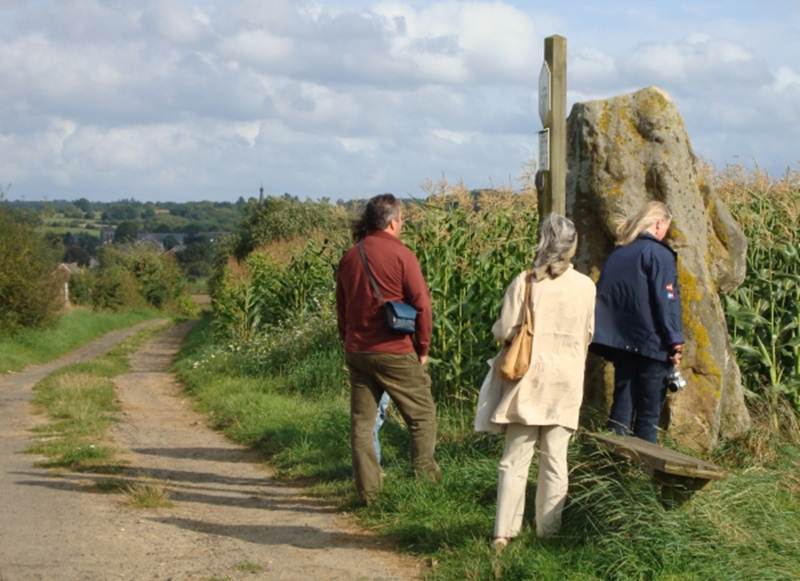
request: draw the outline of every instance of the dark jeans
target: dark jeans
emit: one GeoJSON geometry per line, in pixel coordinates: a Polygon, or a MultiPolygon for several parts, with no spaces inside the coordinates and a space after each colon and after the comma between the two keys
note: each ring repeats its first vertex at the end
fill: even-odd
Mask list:
{"type": "Polygon", "coordinates": [[[657,443],[657,430],[663,404],[666,394],[665,378],[671,370],[671,365],[667,362],[659,361],[638,355],[621,352],[614,355],[615,378],[614,398],[608,423],[608,428],[619,434],[628,435],[632,432],[635,436],[653,443],[657,443]]]}

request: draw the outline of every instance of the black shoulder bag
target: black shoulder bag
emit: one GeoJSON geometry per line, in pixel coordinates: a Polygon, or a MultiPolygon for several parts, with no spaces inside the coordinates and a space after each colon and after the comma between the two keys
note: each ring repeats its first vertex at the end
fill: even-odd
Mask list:
{"type": "Polygon", "coordinates": [[[375,298],[382,304],[384,311],[386,323],[389,329],[394,332],[402,334],[414,334],[417,311],[414,307],[406,303],[399,301],[386,301],[377,284],[370,269],[365,251],[363,240],[358,243],[360,257],[364,268],[372,287],[375,298]]]}

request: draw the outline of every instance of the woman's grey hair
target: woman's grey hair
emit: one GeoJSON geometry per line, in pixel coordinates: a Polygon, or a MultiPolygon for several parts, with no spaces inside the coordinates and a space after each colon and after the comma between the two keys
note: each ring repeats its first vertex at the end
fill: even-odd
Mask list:
{"type": "Polygon", "coordinates": [[[571,259],[575,253],[577,245],[577,233],[574,223],[566,217],[555,214],[550,214],[539,224],[539,240],[533,265],[533,276],[535,281],[540,281],[547,277],[556,278],[562,274],[569,268],[571,259]]]}

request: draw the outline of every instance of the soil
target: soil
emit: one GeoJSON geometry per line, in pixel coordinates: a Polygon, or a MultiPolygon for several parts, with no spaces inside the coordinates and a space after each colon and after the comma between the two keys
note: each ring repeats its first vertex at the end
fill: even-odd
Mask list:
{"type": "Polygon", "coordinates": [[[131,357],[132,371],[115,379],[122,411],[109,436],[124,462],[123,471],[112,474],[44,470],[36,464],[38,458],[23,453],[33,437],[29,430],[42,420],[33,415],[29,401],[32,385],[58,367],[99,356],[149,322],[124,331],[114,332],[60,360],[0,378],[0,581],[36,579],[157,579],[164,580],[261,579],[417,579],[421,569],[415,559],[397,554],[386,542],[359,528],[327,502],[307,495],[301,485],[276,480],[270,467],[253,452],[232,443],[206,426],[204,417],[195,412],[168,368],[191,324],[174,325],[145,344],[131,357]],[[129,487],[162,491],[170,506],[152,509],[135,507],[130,495],[118,491],[129,487]]]}

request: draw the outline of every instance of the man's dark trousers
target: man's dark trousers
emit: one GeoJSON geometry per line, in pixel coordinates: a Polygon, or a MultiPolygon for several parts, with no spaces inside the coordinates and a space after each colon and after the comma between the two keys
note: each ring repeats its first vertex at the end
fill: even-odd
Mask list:
{"type": "Polygon", "coordinates": [[[431,380],[415,353],[402,354],[374,353],[346,353],[346,360],[350,374],[351,390],[351,432],[352,458],[356,487],[360,497],[368,503],[381,489],[381,472],[373,443],[373,433],[378,402],[384,391],[388,392],[408,426],[411,439],[412,464],[417,475],[437,480],[441,479],[441,472],[434,458],[436,435],[436,410],[431,391],[431,380]]]}
{"type": "Polygon", "coordinates": [[[617,433],[625,435],[630,434],[631,424],[635,436],[653,443],[657,443],[657,431],[662,408],[666,393],[665,379],[672,367],[669,363],[633,354],[620,352],[614,356],[615,378],[614,399],[608,423],[608,427],[617,433]]]}

